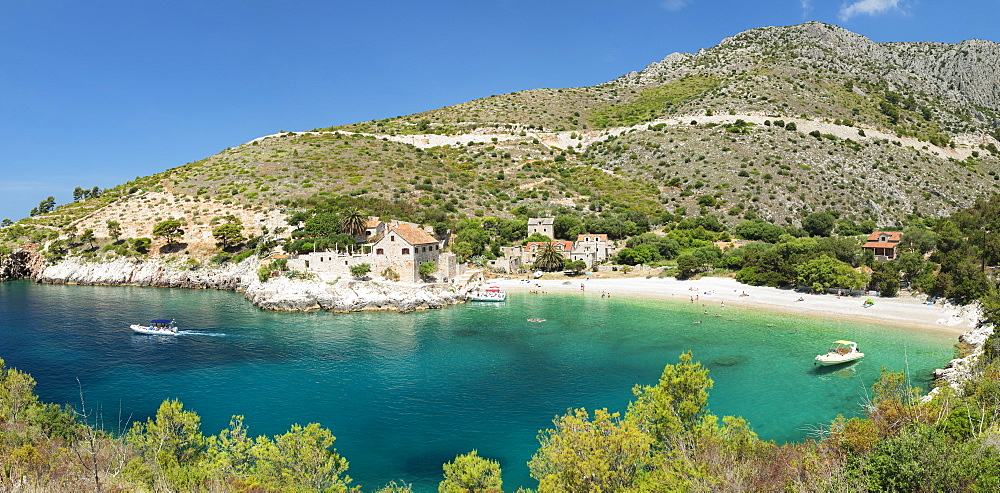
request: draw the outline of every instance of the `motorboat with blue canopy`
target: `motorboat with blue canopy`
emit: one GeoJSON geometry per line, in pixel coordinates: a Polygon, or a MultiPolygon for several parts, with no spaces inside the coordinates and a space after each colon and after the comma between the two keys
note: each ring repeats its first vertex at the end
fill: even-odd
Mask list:
{"type": "Polygon", "coordinates": [[[145,325],[133,324],[130,326],[133,331],[140,334],[157,335],[177,335],[178,329],[173,320],[163,319],[155,319],[150,321],[149,325],[145,325]]]}

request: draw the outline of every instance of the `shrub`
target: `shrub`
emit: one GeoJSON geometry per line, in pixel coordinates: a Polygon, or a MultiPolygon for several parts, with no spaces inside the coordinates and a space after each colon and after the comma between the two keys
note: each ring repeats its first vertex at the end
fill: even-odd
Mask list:
{"type": "Polygon", "coordinates": [[[351,273],[351,275],[357,278],[362,278],[368,274],[371,270],[371,265],[367,263],[362,263],[350,267],[349,269],[351,273]]]}

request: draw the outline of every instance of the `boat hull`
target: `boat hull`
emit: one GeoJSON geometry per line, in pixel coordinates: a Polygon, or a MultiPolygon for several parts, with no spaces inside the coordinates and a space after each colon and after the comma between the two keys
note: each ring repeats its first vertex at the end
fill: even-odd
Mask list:
{"type": "Polygon", "coordinates": [[[469,301],[486,302],[502,302],[506,300],[506,294],[498,296],[484,296],[470,295],[468,298],[469,301]]]}
{"type": "Polygon", "coordinates": [[[851,362],[859,360],[864,357],[864,353],[853,353],[855,354],[843,355],[820,355],[815,358],[816,363],[825,366],[832,366],[851,362]]]}
{"type": "Polygon", "coordinates": [[[149,335],[163,335],[176,336],[177,334],[176,329],[159,329],[148,327],[150,326],[131,325],[130,327],[135,333],[149,335]]]}

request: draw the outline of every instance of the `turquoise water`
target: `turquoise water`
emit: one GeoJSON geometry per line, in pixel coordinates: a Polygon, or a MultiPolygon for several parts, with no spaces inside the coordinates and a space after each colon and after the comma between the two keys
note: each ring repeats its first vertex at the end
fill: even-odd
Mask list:
{"type": "Polygon", "coordinates": [[[165,398],[177,398],[201,416],[205,434],[215,434],[227,425],[231,414],[243,414],[252,434],[281,434],[293,423],[319,422],[334,431],[337,450],[350,461],[350,475],[369,492],[394,479],[412,483],[417,491],[436,491],[443,463],[473,449],[502,463],[506,491],[533,484],[525,464],[537,447],[536,432],[551,426],[552,418],[572,407],[626,409],[633,384],[655,384],[663,368],[687,349],[709,369],[715,382],[708,405],[716,415],[744,415],[763,439],[797,441],[839,413],[854,416],[883,365],[892,370],[908,370],[915,385],[927,385],[929,372],[953,357],[954,335],[826,320],[811,320],[729,307],[706,309],[685,303],[576,294],[511,294],[503,304],[471,304],[418,313],[278,313],[258,311],[235,292],[118,287],[54,286],[21,281],[0,284],[0,359],[35,376],[38,394],[46,401],[79,405],[81,385],[89,407],[100,405],[107,428],[114,430],[119,415],[136,421],[148,418],[165,398]],[[858,341],[867,358],[846,368],[816,369],[811,359],[839,337],[858,341]],[[175,318],[183,333],[176,337],[133,335],[127,325],[154,318],[175,318]],[[546,318],[544,323],[528,323],[527,318],[546,318]]]}

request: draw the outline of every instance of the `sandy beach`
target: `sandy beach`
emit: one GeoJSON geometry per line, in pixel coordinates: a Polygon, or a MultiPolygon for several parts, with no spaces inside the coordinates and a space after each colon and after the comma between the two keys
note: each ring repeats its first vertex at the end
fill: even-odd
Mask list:
{"type": "Polygon", "coordinates": [[[576,278],[551,280],[545,279],[494,279],[486,282],[509,291],[564,292],[577,292],[584,296],[600,297],[603,292],[612,296],[651,297],[679,302],[689,302],[693,297],[698,303],[716,307],[736,306],[775,311],[812,317],[830,317],[838,319],[953,333],[958,335],[973,328],[978,321],[978,312],[975,308],[940,304],[926,305],[924,294],[914,297],[905,292],[896,298],[871,297],[875,304],[870,307],[862,306],[867,297],[839,297],[835,294],[809,294],[783,289],[747,285],[730,278],[705,278],[683,281],[672,278],[642,277],[604,278],[580,276],[576,278]]]}

